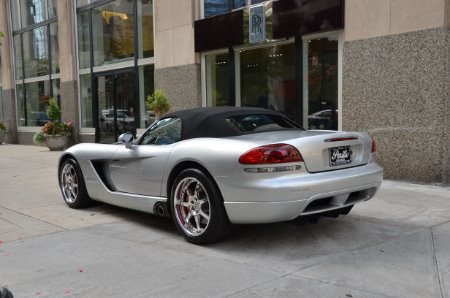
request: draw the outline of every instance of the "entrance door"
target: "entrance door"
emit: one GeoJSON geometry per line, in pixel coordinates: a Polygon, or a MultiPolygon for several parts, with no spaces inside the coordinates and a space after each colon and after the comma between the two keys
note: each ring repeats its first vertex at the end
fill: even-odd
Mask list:
{"type": "Polygon", "coordinates": [[[96,92],[98,108],[98,123],[96,131],[96,141],[100,143],[112,143],[116,142],[119,135],[126,132],[136,133],[136,125],[135,116],[136,110],[134,100],[134,74],[131,70],[124,72],[117,72],[105,73],[96,75],[96,92]]]}

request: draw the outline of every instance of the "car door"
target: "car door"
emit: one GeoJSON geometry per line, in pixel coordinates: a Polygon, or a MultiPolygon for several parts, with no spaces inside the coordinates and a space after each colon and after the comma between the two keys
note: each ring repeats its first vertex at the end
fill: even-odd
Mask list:
{"type": "Polygon", "coordinates": [[[181,137],[181,120],[178,118],[168,118],[159,121],[150,127],[138,141],[138,142],[127,149],[125,145],[115,153],[110,168],[110,176],[114,187],[117,191],[142,195],[155,196],[160,196],[162,180],[166,168],[166,164],[169,157],[176,142],[180,141],[181,137]]]}

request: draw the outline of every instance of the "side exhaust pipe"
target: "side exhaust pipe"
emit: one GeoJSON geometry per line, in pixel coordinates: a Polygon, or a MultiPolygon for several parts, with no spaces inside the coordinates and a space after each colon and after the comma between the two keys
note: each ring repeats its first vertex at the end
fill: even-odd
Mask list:
{"type": "Polygon", "coordinates": [[[158,202],[154,205],[153,212],[155,214],[164,217],[171,217],[170,214],[170,212],[168,212],[167,204],[163,202],[158,202]]]}

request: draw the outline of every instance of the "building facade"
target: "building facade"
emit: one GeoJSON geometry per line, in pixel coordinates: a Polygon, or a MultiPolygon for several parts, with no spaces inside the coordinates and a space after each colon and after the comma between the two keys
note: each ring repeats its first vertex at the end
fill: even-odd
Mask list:
{"type": "Polygon", "coordinates": [[[235,105],[240,106],[258,106],[279,110],[308,129],[361,130],[369,132],[377,140],[379,161],[385,167],[386,178],[426,183],[450,184],[450,0],[313,0],[272,0],[7,0],[0,3],[0,31],[6,34],[1,40],[1,81],[0,120],[8,126],[8,143],[32,144],[32,137],[48,119],[45,113],[49,98],[56,97],[62,109],[62,120],[74,122],[74,142],[90,142],[113,143],[124,130],[140,134],[153,120],[153,113],[146,108],[145,98],[156,89],[163,89],[171,100],[173,110],[201,106],[235,105]]]}

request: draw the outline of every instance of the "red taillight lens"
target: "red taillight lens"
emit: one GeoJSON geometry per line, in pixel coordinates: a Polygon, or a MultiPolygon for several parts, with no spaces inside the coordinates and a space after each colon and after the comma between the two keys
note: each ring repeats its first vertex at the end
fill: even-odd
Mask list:
{"type": "Polygon", "coordinates": [[[270,145],[266,145],[254,148],[248,151],[241,156],[239,160],[240,164],[273,164],[280,163],[299,162],[304,161],[299,151],[294,147],[290,145],[286,144],[272,144],[270,145]]]}
{"type": "Polygon", "coordinates": [[[377,145],[375,140],[372,136],[371,152],[371,153],[375,153],[377,150],[377,145]]]}

